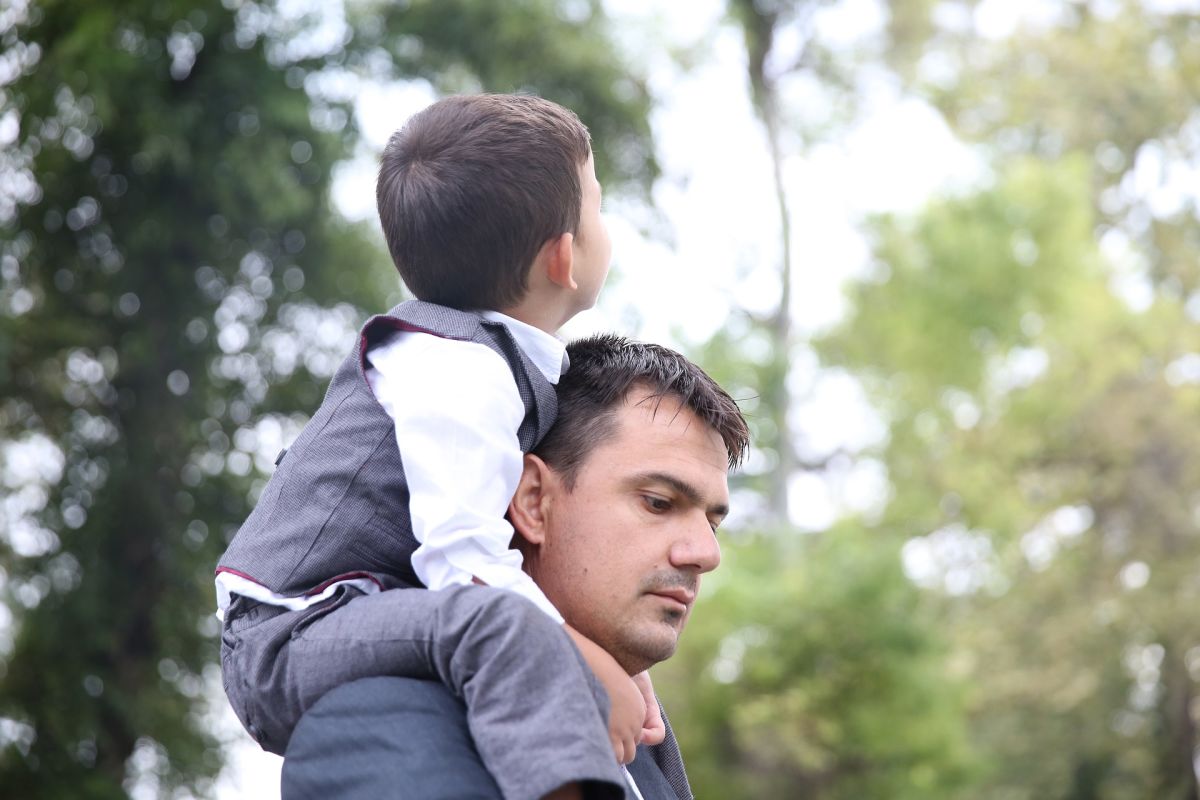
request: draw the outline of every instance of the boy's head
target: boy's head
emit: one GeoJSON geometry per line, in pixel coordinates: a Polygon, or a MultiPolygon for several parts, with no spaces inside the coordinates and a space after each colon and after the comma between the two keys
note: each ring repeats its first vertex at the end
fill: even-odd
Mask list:
{"type": "Polygon", "coordinates": [[[377,187],[377,203],[384,234],[397,269],[412,293],[420,299],[456,308],[510,309],[525,299],[530,268],[549,245],[562,240],[576,251],[590,244],[589,237],[600,239],[589,255],[582,271],[582,308],[593,304],[608,263],[608,238],[599,219],[599,186],[595,181],[588,130],[572,111],[533,95],[490,95],[448,96],[413,116],[390,140],[383,154],[377,187]]]}

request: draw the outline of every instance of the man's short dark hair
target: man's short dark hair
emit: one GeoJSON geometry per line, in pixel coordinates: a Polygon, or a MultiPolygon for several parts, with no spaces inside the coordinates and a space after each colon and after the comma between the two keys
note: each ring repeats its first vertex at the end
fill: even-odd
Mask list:
{"type": "Polygon", "coordinates": [[[634,388],[646,390],[658,401],[673,397],[722,437],[731,470],[740,463],[748,448],[750,431],[735,401],[704,371],[679,353],[658,345],[644,343],[606,333],[578,340],[567,347],[571,365],[557,384],[558,414],[556,423],[533,451],[558,473],[568,489],[573,489],[579,468],[592,450],[614,433],[616,410],[634,388]]]}
{"type": "Polygon", "coordinates": [[[541,98],[525,95],[482,94],[447,97],[414,115],[389,141],[383,153],[376,192],[381,224],[395,265],[409,289],[417,298],[459,309],[505,309],[525,297],[528,270],[544,243],[565,233],[578,233],[582,198],[579,170],[590,154],[589,131],[572,111],[541,98]]]}

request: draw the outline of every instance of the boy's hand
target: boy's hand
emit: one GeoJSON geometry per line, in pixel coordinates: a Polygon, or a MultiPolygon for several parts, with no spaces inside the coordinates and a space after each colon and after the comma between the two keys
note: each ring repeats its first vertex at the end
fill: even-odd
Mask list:
{"type": "Polygon", "coordinates": [[[666,732],[659,705],[656,698],[648,671],[644,671],[633,676],[633,680],[641,692],[645,705],[646,711],[639,740],[640,744],[655,745],[664,741],[666,732]]]}
{"type": "Polygon", "coordinates": [[[609,734],[618,763],[627,764],[633,761],[646,714],[645,702],[641,691],[624,670],[603,650],[598,651],[609,663],[597,665],[589,660],[590,665],[610,697],[609,734]]]}
{"type": "Polygon", "coordinates": [[[616,758],[620,764],[629,764],[634,758],[647,714],[646,703],[641,689],[608,652],[566,624],[565,627],[579,648],[589,666],[608,694],[610,701],[608,725],[609,734],[616,758]]]}

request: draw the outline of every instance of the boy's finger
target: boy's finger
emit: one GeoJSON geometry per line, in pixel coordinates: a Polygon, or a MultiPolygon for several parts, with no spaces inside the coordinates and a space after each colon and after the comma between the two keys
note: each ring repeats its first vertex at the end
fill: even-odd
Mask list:
{"type": "Polygon", "coordinates": [[[656,745],[665,740],[665,725],[657,702],[651,698],[646,705],[646,713],[639,740],[641,744],[656,745]]]}
{"type": "Polygon", "coordinates": [[[662,743],[665,739],[665,726],[662,725],[660,719],[660,724],[656,727],[643,727],[639,741],[640,744],[651,745],[656,745],[662,743]]]}

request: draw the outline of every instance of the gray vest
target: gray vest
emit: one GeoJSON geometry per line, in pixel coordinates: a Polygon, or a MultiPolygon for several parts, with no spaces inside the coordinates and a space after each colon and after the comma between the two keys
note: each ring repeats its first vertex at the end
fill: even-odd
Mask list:
{"type": "MultiPolygon", "coordinates": [[[[408,504],[409,494],[391,418],[375,398],[364,375],[364,355],[368,347],[393,331],[421,331],[442,337],[484,344],[501,356],[510,367],[526,412],[517,434],[522,450],[528,452],[542,439],[557,415],[555,388],[520,349],[505,326],[461,311],[419,301],[408,301],[365,323],[353,352],[339,365],[320,407],[291,448],[286,451],[253,510],[228,547],[216,569],[244,576],[281,595],[296,596],[313,593],[340,579],[371,576],[383,589],[421,585],[411,566],[411,555],[418,545],[412,533],[408,504]]],[[[437,393],[440,383],[437,375],[412,375],[414,391],[437,393]]]]}

